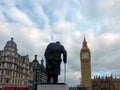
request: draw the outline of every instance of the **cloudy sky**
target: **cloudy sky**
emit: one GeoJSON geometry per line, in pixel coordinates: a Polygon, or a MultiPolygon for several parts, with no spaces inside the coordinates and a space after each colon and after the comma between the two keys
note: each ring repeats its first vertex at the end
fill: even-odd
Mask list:
{"type": "MultiPolygon", "coordinates": [[[[43,57],[44,60],[44,52],[47,45],[51,42],[59,41],[63,44],[66,49],[68,53],[67,74],[67,78],[66,83],[70,86],[74,86],[80,84],[80,79],[81,75],[79,55],[83,40],[85,34],[86,39],[88,43],[88,47],[89,47],[91,51],[92,69],[92,76],[97,75],[104,76],[112,74],[115,76],[120,76],[120,20],[120,0],[0,0],[0,50],[4,50],[3,49],[7,41],[13,36],[14,40],[17,44],[18,52],[20,55],[24,55],[29,54],[30,61],[34,60],[34,55],[37,54],[39,62],[43,57]]],[[[60,82],[63,82],[64,68],[63,62],[62,64],[62,70],[61,75],[59,78],[60,82]]]]}

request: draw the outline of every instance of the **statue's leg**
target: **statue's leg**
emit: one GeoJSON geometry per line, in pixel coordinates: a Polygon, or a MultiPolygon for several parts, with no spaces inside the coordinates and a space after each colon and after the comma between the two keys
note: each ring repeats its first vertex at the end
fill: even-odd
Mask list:
{"type": "Polygon", "coordinates": [[[51,79],[51,75],[48,75],[47,78],[47,83],[50,83],[51,79]]]}
{"type": "Polygon", "coordinates": [[[53,78],[53,83],[58,83],[58,75],[54,75],[53,78]]]}

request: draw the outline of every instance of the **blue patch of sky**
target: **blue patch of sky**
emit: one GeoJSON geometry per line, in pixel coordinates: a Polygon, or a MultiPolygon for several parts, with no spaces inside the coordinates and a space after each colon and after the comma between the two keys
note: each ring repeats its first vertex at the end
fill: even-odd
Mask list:
{"type": "MultiPolygon", "coordinates": [[[[85,16],[84,15],[83,13],[82,15],[82,9],[84,6],[83,7],[79,5],[82,5],[79,3],[80,4],[73,2],[69,3],[72,5],[72,9],[71,7],[70,10],[67,14],[66,17],[66,21],[70,22],[68,21],[76,23],[78,26],[78,28],[81,28],[83,30],[87,30],[87,29],[92,27],[96,27],[96,25],[94,21],[95,20],[91,20],[89,19],[85,16]]],[[[93,1],[95,0],[91,0],[93,1]]]]}
{"type": "Polygon", "coordinates": [[[6,3],[5,4],[3,0],[0,0],[0,5],[3,6],[7,6],[6,3]]]}
{"type": "Polygon", "coordinates": [[[76,16],[77,12],[75,9],[70,10],[67,14],[65,19],[67,20],[65,21],[77,21],[77,16],[76,18],[77,14],[76,16]]]}
{"type": "Polygon", "coordinates": [[[87,19],[93,20],[99,17],[99,12],[97,4],[96,5],[97,1],[95,0],[89,0],[91,1],[87,0],[87,2],[84,1],[86,0],[81,0],[80,3],[80,9],[82,13],[83,16],[84,14],[84,17],[89,18],[87,19]]]}
{"type": "Polygon", "coordinates": [[[40,28],[41,30],[44,29],[44,21],[42,20],[42,16],[40,19],[38,16],[34,11],[34,8],[31,2],[29,1],[30,2],[25,1],[23,4],[23,2],[16,4],[16,7],[26,13],[29,18],[35,23],[36,23],[36,27],[40,28]]]}
{"type": "Polygon", "coordinates": [[[45,12],[49,19],[49,23],[52,24],[58,20],[52,13],[52,10],[49,9],[49,7],[43,6],[43,11],[45,12]]]}
{"type": "Polygon", "coordinates": [[[20,1],[22,2],[16,3],[16,7],[19,9],[23,9],[21,10],[27,9],[31,9],[32,11],[33,7],[33,6],[31,2],[29,0],[29,2],[26,0],[24,2],[20,1]]]}
{"type": "Polygon", "coordinates": [[[7,20],[8,22],[13,23],[17,21],[13,20],[9,15],[7,15],[4,11],[3,14],[7,20]]]}
{"type": "Polygon", "coordinates": [[[97,33],[102,33],[101,26],[100,24],[96,24],[96,29],[97,33]]]}
{"type": "Polygon", "coordinates": [[[99,72],[99,76],[105,76],[106,72],[104,71],[99,71],[98,74],[99,72]]]}
{"type": "Polygon", "coordinates": [[[79,4],[80,6],[79,1],[75,2],[77,1],[71,0],[69,2],[69,11],[66,17],[66,20],[69,21],[75,21],[75,22],[79,20],[80,18],[79,17],[81,17],[80,12],[80,8],[79,4]],[[80,16],[78,16],[78,15],[79,15],[80,16]]]}
{"type": "Polygon", "coordinates": [[[84,19],[83,19],[79,22],[79,26],[83,29],[90,28],[92,26],[91,22],[88,21],[84,19]]]}

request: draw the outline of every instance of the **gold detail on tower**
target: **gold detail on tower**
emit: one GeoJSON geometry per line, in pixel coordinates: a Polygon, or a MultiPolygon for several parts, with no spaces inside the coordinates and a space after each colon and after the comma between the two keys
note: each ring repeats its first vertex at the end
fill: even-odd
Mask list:
{"type": "Polygon", "coordinates": [[[91,73],[91,54],[89,49],[87,45],[87,43],[85,37],[84,38],[84,39],[81,51],[80,50],[80,54],[81,68],[81,75],[82,81],[81,82],[82,86],[87,88],[87,90],[92,90],[92,86],[91,73]]]}

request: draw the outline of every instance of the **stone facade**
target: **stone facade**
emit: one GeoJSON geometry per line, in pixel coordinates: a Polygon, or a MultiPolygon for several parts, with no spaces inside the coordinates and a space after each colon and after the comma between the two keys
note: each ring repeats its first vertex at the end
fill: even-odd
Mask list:
{"type": "Polygon", "coordinates": [[[46,83],[47,81],[46,72],[44,71],[46,71],[44,66],[43,63],[44,60],[42,58],[41,63],[41,65],[37,59],[37,55],[35,55],[35,57],[33,61],[31,62],[30,63],[31,67],[32,66],[34,74],[33,79],[33,90],[37,90],[37,85],[42,83],[46,83]]]}
{"type": "Polygon", "coordinates": [[[46,72],[44,65],[43,64],[44,60],[42,59],[40,64],[37,58],[37,55],[35,55],[35,57],[33,61],[31,62],[30,63],[31,67],[32,66],[34,74],[33,81],[33,90],[36,90],[38,84],[45,83],[47,82],[47,78],[46,74],[45,70],[46,72]]]}
{"type": "Polygon", "coordinates": [[[91,56],[90,51],[87,45],[86,39],[84,38],[82,49],[81,48],[80,54],[81,68],[81,76],[82,80],[81,83],[83,87],[87,88],[87,90],[92,90],[92,86],[91,75],[91,56]]]}
{"type": "Polygon", "coordinates": [[[48,82],[47,81],[46,70],[43,63],[45,61],[42,59],[40,64],[37,58],[37,55],[35,55],[35,57],[33,61],[31,62],[30,63],[31,67],[32,66],[34,74],[34,84],[39,84],[48,82]]]}
{"type": "Polygon", "coordinates": [[[110,76],[103,77],[97,76],[95,76],[93,80],[92,78],[92,84],[93,90],[120,90],[120,78],[114,77],[112,75],[110,76]]]}
{"type": "Polygon", "coordinates": [[[30,63],[29,57],[28,55],[22,56],[19,54],[18,53],[17,45],[14,41],[12,37],[11,40],[7,42],[3,50],[0,50],[0,88],[2,88],[4,86],[29,86],[33,87],[36,84],[46,83],[47,81],[46,72],[45,72],[46,70],[43,63],[45,61],[42,59],[40,64],[38,60],[37,59],[37,55],[35,55],[35,59],[31,62],[30,63]]]}
{"type": "Polygon", "coordinates": [[[13,40],[13,38],[11,38],[11,40],[7,42],[4,48],[4,50],[1,50],[0,53],[0,88],[1,88],[6,85],[13,86],[13,85],[26,86],[32,85],[33,80],[32,76],[33,78],[33,70],[31,66],[29,64],[29,59],[28,55],[22,56],[19,54],[18,55],[17,49],[17,45],[13,40]]]}
{"type": "MultiPolygon", "coordinates": [[[[87,47],[87,43],[85,39],[84,37],[83,46],[80,53],[81,67],[81,76],[82,80],[81,82],[81,86],[78,87],[80,88],[76,87],[77,89],[78,90],[120,90],[120,78],[111,76],[99,77],[101,76],[95,76],[94,79],[91,79],[91,57],[89,48],[87,47]]],[[[72,89],[70,90],[76,90],[74,89],[70,88],[72,89]]]]}

